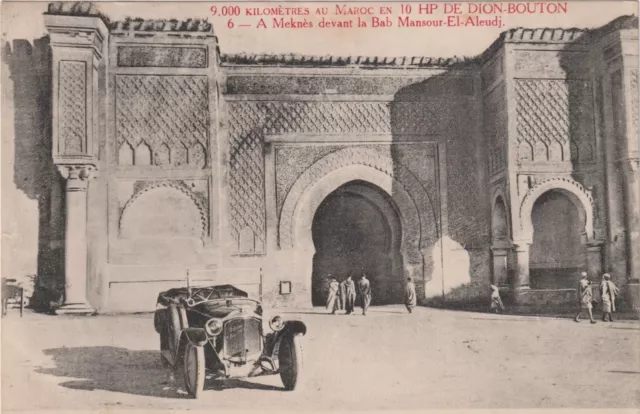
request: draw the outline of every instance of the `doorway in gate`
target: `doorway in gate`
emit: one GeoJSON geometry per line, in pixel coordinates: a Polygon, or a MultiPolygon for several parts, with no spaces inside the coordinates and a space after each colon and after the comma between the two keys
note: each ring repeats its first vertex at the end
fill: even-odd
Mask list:
{"type": "Polygon", "coordinates": [[[328,291],[329,277],[335,277],[341,282],[351,273],[356,284],[364,272],[372,285],[372,305],[402,303],[404,288],[402,257],[400,253],[401,227],[399,216],[395,204],[388,194],[376,186],[364,181],[353,181],[343,185],[328,195],[319,206],[313,219],[312,236],[316,252],[313,259],[312,286],[312,301],[314,306],[325,306],[328,291]]]}

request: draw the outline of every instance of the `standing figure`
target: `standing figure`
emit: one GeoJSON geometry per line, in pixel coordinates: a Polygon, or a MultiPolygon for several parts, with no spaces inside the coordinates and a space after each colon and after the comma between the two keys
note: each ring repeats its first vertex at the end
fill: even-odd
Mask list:
{"type": "Polygon", "coordinates": [[[603,276],[603,280],[600,285],[600,291],[602,302],[602,307],[603,315],[602,320],[606,322],[607,314],[609,317],[609,321],[613,322],[612,313],[615,312],[615,301],[616,297],[619,293],[619,289],[615,285],[610,279],[610,275],[606,272],[603,276]]]}
{"type": "Polygon", "coordinates": [[[408,277],[406,286],[405,295],[405,305],[409,313],[411,314],[417,303],[417,300],[415,286],[413,282],[411,277],[408,277]]]}
{"type": "Polygon", "coordinates": [[[578,288],[578,299],[580,308],[574,319],[575,322],[579,322],[579,318],[583,310],[587,310],[589,315],[590,321],[593,325],[597,322],[593,319],[592,308],[592,304],[593,296],[592,292],[591,283],[587,278],[587,273],[582,271],[581,278],[578,288]]]}
{"type": "Polygon", "coordinates": [[[500,296],[499,289],[496,285],[491,285],[491,299],[490,310],[493,312],[498,313],[504,311],[504,306],[500,296]]]}
{"type": "Polygon", "coordinates": [[[330,279],[329,290],[326,307],[334,315],[339,308],[339,283],[335,278],[331,277],[330,279]]]}
{"type": "Polygon", "coordinates": [[[337,301],[339,310],[344,310],[346,307],[346,303],[345,299],[346,295],[346,286],[345,288],[346,279],[341,282],[339,282],[338,294],[337,301]]]}
{"type": "Polygon", "coordinates": [[[360,293],[362,298],[363,315],[366,315],[367,310],[371,302],[372,297],[370,281],[367,279],[365,274],[363,273],[361,278],[358,284],[360,293]]]}
{"type": "Polygon", "coordinates": [[[350,274],[344,282],[343,281],[344,287],[344,294],[343,298],[344,302],[344,306],[347,315],[352,314],[354,310],[355,301],[356,297],[356,289],[354,281],[353,282],[352,278],[350,274]]]}

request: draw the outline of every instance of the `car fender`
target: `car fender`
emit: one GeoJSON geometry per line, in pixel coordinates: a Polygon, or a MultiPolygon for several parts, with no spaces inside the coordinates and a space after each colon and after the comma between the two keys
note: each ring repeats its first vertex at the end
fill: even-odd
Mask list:
{"type": "Polygon", "coordinates": [[[283,334],[286,333],[296,335],[294,334],[306,335],[307,329],[306,325],[304,322],[296,320],[292,320],[294,321],[285,321],[285,326],[282,332],[283,334]]]}
{"type": "Polygon", "coordinates": [[[301,321],[285,321],[285,327],[281,330],[277,332],[271,333],[266,336],[266,341],[265,354],[269,356],[274,360],[277,360],[279,356],[279,350],[282,341],[286,338],[296,335],[305,335],[307,330],[306,324],[301,321]]]}
{"type": "Polygon", "coordinates": [[[166,322],[166,309],[157,309],[154,314],[154,327],[157,333],[162,334],[163,330],[163,327],[166,322]]]}
{"type": "Polygon", "coordinates": [[[207,342],[207,336],[206,331],[202,328],[187,328],[183,330],[182,336],[183,340],[180,342],[189,341],[192,345],[199,346],[204,346],[207,342]]]}

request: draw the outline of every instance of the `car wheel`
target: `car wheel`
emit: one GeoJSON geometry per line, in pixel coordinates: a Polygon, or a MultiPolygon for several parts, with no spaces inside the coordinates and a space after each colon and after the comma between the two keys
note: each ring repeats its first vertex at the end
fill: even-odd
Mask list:
{"type": "Polygon", "coordinates": [[[184,379],[186,391],[194,398],[198,399],[204,390],[205,374],[205,361],[204,348],[187,343],[184,356],[184,379]]]}
{"type": "Polygon", "coordinates": [[[288,335],[281,341],[279,352],[279,370],[281,379],[286,390],[293,391],[300,382],[300,377],[303,366],[303,355],[299,335],[288,335]]]}
{"type": "Polygon", "coordinates": [[[168,306],[167,340],[169,343],[169,349],[173,356],[177,356],[177,351],[182,332],[182,330],[188,327],[188,324],[185,310],[181,307],[172,304],[168,306]]]}

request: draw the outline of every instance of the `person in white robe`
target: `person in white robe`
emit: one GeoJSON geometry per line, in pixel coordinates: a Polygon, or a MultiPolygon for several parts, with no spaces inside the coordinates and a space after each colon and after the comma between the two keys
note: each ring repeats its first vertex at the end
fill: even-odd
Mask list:
{"type": "Polygon", "coordinates": [[[619,294],[619,290],[611,280],[610,274],[606,273],[603,275],[603,279],[600,285],[600,292],[602,303],[602,309],[603,315],[602,320],[606,322],[608,315],[609,321],[613,322],[612,313],[616,310],[615,306],[615,302],[616,298],[619,294]]]}

